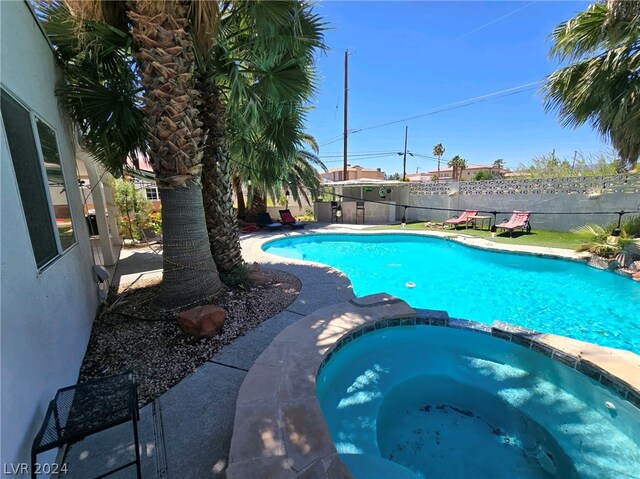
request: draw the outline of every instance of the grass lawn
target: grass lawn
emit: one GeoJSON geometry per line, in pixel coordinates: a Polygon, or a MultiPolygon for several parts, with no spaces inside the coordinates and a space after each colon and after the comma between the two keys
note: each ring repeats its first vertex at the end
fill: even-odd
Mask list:
{"type": "MultiPolygon", "coordinates": [[[[511,239],[508,232],[498,234],[495,238],[491,238],[491,233],[486,230],[482,231],[477,229],[460,227],[457,230],[458,233],[484,238],[498,243],[547,247],[562,248],[575,250],[584,242],[575,234],[568,232],[558,232],[538,230],[533,230],[528,234],[520,231],[514,232],[511,239]]],[[[454,232],[454,229],[433,228],[425,227],[425,222],[413,222],[406,225],[405,230],[410,231],[445,231],[454,232]]],[[[394,224],[392,225],[384,225],[367,228],[367,230],[401,230],[400,224],[394,224]]]]}

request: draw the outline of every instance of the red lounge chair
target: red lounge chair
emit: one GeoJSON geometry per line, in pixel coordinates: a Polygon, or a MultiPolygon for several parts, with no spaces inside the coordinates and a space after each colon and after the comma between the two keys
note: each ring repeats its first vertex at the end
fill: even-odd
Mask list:
{"type": "Polygon", "coordinates": [[[448,220],[444,221],[443,225],[447,225],[449,224],[454,226],[454,230],[459,224],[464,224],[468,227],[470,221],[469,217],[474,216],[478,214],[478,210],[466,210],[458,217],[454,217],[448,220]]]}
{"type": "Polygon", "coordinates": [[[514,211],[511,218],[507,221],[503,221],[503,223],[496,225],[496,227],[505,230],[509,230],[509,236],[511,237],[514,230],[519,228],[528,233],[532,230],[529,221],[530,213],[526,212],[514,211]]]}
{"type": "Polygon", "coordinates": [[[290,210],[286,209],[287,210],[278,210],[281,217],[283,224],[289,226],[293,229],[304,228],[305,223],[297,221],[291,214],[290,210]]]}

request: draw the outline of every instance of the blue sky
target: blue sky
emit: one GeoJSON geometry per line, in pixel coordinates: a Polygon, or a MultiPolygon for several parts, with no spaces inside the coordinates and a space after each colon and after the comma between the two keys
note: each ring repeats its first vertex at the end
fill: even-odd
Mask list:
{"type": "MultiPolygon", "coordinates": [[[[562,2],[548,1],[526,2],[473,2],[389,1],[369,2],[323,1],[315,9],[333,28],[325,34],[330,51],[318,59],[319,91],[312,103],[314,109],[309,113],[307,129],[321,144],[321,157],[329,169],[342,166],[342,154],[344,50],[349,48],[349,130],[357,130],[425,113],[466,100],[538,81],[556,69],[557,63],[549,58],[549,35],[557,24],[570,18],[588,6],[590,2],[562,2]]],[[[349,134],[350,163],[375,168],[379,167],[388,173],[402,172],[402,158],[395,153],[403,150],[405,126],[409,127],[408,150],[421,155],[431,155],[434,144],[441,143],[446,147],[445,162],[457,153],[470,163],[490,163],[502,157],[507,166],[513,168],[555,148],[557,156],[571,158],[576,150],[588,155],[605,152],[608,146],[588,125],[578,129],[562,128],[554,112],[546,113],[536,84],[530,91],[488,100],[469,106],[349,134]],[[378,152],[393,152],[379,157],[372,156],[378,152]]],[[[429,171],[437,164],[431,159],[408,156],[406,172],[429,171]]]]}

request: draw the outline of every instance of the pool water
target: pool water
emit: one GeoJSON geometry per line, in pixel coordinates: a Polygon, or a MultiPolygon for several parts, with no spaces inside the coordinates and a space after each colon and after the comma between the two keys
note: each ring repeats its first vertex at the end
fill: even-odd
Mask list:
{"type": "Polygon", "coordinates": [[[262,248],[269,253],[295,259],[303,259],[330,265],[348,276],[358,297],[385,291],[406,301],[413,307],[447,311],[450,316],[490,323],[499,320],[543,332],[558,334],[601,345],[624,349],[640,353],[640,284],[618,275],[571,261],[481,250],[446,240],[415,235],[341,235],[326,234],[298,236],[266,243],[262,248]]]}
{"type": "Polygon", "coordinates": [[[397,326],[373,331],[351,341],[336,352],[318,373],[316,391],[326,423],[337,450],[355,479],[387,478],[404,479],[616,479],[640,477],[640,410],[590,378],[547,357],[509,342],[475,332],[451,328],[422,326],[397,326]],[[386,463],[396,468],[393,475],[385,472],[392,470],[386,463]]]}

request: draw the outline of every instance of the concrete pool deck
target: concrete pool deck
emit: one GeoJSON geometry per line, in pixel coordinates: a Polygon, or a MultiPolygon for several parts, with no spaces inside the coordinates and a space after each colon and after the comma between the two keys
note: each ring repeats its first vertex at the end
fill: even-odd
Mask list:
{"type": "MultiPolygon", "coordinates": [[[[283,311],[224,348],[193,373],[141,410],[140,437],[142,448],[142,469],[144,478],[223,478],[228,464],[238,392],[249,371],[257,359],[281,331],[318,310],[355,299],[348,278],[330,267],[316,263],[286,259],[267,254],[260,248],[264,242],[272,239],[312,233],[363,233],[364,225],[308,224],[305,230],[259,233],[241,236],[244,260],[293,274],[300,279],[302,286],[299,297],[283,311]]],[[[92,477],[132,453],[130,430],[124,425],[88,438],[69,449],[66,460],[70,465],[69,477],[92,477]]],[[[518,251],[531,254],[560,256],[569,259],[580,259],[573,251],[549,248],[517,247],[518,251]]],[[[497,244],[478,238],[468,238],[458,231],[456,240],[474,246],[513,251],[508,245],[497,244]]],[[[624,364],[631,362],[630,377],[638,382],[636,386],[640,390],[640,357],[629,352],[636,360],[625,358],[624,364]]],[[[613,353],[601,354],[611,368],[619,368],[616,349],[613,353]]],[[[454,232],[418,232],[401,230],[384,233],[406,233],[437,236],[449,236],[454,232]]],[[[141,271],[148,271],[147,276],[162,274],[156,268],[141,264],[141,271]]],[[[117,477],[134,477],[134,470],[124,470],[117,477]]],[[[127,273],[137,270],[134,265],[128,265],[127,273]]],[[[145,255],[138,255],[141,260],[148,259],[145,255]]],[[[257,477],[238,475],[234,477],[257,477]]]]}

